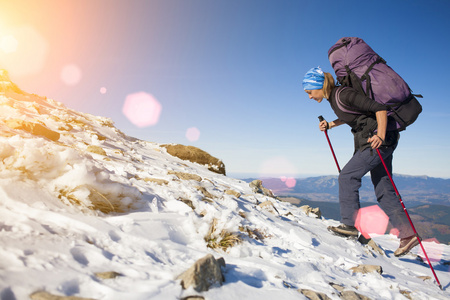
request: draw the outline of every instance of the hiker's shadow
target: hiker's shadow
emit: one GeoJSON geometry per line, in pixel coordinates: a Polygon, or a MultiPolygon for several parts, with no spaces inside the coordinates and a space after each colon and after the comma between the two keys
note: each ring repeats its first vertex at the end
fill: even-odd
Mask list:
{"type": "Polygon", "coordinates": [[[267,279],[263,271],[259,269],[254,269],[249,274],[248,270],[242,271],[238,265],[227,264],[225,271],[225,284],[229,284],[233,283],[242,282],[247,285],[257,288],[263,288],[263,282],[267,280],[267,279]]]}
{"type": "MultiPolygon", "coordinates": [[[[427,262],[420,256],[419,255],[413,256],[409,254],[405,256],[399,257],[398,258],[394,256],[393,251],[387,250],[386,249],[385,253],[388,258],[398,259],[403,262],[406,262],[411,263],[429,268],[429,266],[427,262]]],[[[434,259],[430,257],[431,262],[434,270],[444,271],[446,272],[450,271],[450,267],[448,263],[443,261],[434,259]]]]}
{"type": "Polygon", "coordinates": [[[385,254],[387,258],[393,259],[397,259],[402,262],[406,262],[416,264],[416,265],[427,266],[425,263],[416,257],[413,257],[408,254],[404,256],[398,257],[395,256],[393,251],[391,250],[385,250],[385,254]]]}
{"type": "MultiPolygon", "coordinates": [[[[429,265],[425,262],[423,258],[417,255],[418,256],[412,257],[413,256],[408,256],[398,257],[399,261],[410,263],[424,267],[430,269],[429,265]]],[[[432,265],[434,270],[437,271],[449,272],[450,270],[449,262],[440,260],[442,261],[431,260],[432,265]]],[[[386,250],[385,253],[388,258],[396,258],[393,253],[393,251],[386,250]]],[[[443,290],[446,290],[450,285],[450,283],[443,287],[443,290]]]]}

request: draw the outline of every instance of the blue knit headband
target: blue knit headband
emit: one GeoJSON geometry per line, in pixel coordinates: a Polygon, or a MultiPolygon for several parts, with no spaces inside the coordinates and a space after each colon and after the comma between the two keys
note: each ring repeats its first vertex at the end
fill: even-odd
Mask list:
{"type": "Polygon", "coordinates": [[[305,75],[302,83],[303,85],[304,90],[315,90],[322,89],[323,87],[324,82],[325,78],[324,74],[320,67],[316,67],[309,70],[305,75]]]}

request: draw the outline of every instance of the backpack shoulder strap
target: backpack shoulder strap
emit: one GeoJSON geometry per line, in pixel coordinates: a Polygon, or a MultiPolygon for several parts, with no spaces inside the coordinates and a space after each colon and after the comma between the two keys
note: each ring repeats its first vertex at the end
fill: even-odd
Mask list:
{"type": "Polygon", "coordinates": [[[376,64],[382,63],[386,64],[386,61],[382,58],[378,56],[378,57],[367,69],[360,79],[362,81],[366,80],[366,89],[365,94],[370,97],[373,98],[373,91],[371,94],[371,79],[369,73],[374,68],[376,64]]]}
{"type": "Polygon", "coordinates": [[[340,87],[336,89],[335,96],[336,103],[339,109],[344,112],[353,114],[360,115],[361,113],[354,110],[353,110],[341,102],[340,95],[343,90],[348,89],[348,87],[340,87]]]}

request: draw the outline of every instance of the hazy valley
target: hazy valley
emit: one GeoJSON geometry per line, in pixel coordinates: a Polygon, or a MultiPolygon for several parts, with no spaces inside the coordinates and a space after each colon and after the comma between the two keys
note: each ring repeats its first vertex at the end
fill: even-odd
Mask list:
{"type": "MultiPolygon", "coordinates": [[[[436,178],[424,176],[411,176],[395,174],[393,178],[415,227],[423,240],[435,238],[441,243],[450,244],[450,179],[436,178]]],[[[296,185],[290,189],[280,178],[268,178],[262,179],[264,186],[272,190],[281,200],[290,202],[298,206],[309,205],[312,207],[319,207],[324,218],[338,220],[340,219],[338,196],[338,183],[337,176],[321,176],[296,179],[296,185]]],[[[376,205],[376,200],[374,194],[372,185],[370,181],[370,177],[364,177],[360,193],[362,207],[376,205]]],[[[255,178],[244,179],[249,182],[255,178]]]]}

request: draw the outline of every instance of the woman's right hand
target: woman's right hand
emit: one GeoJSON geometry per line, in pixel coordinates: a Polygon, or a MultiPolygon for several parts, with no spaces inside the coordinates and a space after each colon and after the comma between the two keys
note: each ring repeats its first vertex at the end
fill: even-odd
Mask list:
{"type": "Polygon", "coordinates": [[[319,123],[319,127],[320,131],[324,131],[328,129],[328,122],[324,120],[319,123]]]}

